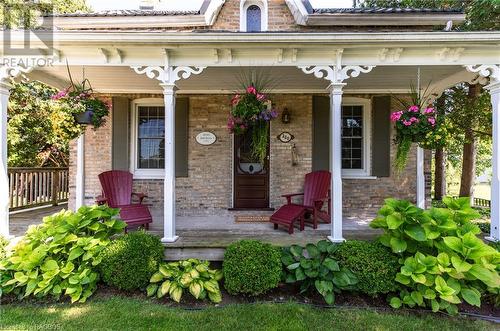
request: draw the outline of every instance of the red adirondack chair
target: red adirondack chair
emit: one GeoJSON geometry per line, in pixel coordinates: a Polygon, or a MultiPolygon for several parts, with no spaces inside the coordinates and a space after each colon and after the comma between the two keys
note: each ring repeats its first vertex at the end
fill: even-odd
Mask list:
{"type": "Polygon", "coordinates": [[[111,207],[120,209],[120,218],[127,223],[127,227],[144,226],[146,230],[149,229],[149,223],[152,223],[152,217],[148,207],[142,203],[147,196],[145,194],[132,192],[133,176],[130,172],[114,170],[101,173],[98,177],[102,187],[102,196],[96,198],[97,204],[106,204],[111,207]],[[137,197],[139,201],[138,203],[133,203],[132,198],[133,196],[137,197]]]}
{"type": "Polygon", "coordinates": [[[304,228],[304,223],[309,220],[313,223],[313,228],[317,229],[318,219],[325,221],[326,223],[330,223],[331,206],[330,199],[330,186],[331,174],[327,171],[315,171],[305,175],[304,188],[304,193],[287,194],[283,195],[287,200],[287,204],[283,206],[270,217],[270,222],[274,223],[274,228],[277,229],[279,225],[283,225],[288,226],[288,232],[292,235],[295,221],[299,221],[301,232],[304,228]],[[298,196],[303,196],[302,203],[293,203],[292,198],[298,196]],[[322,211],[326,201],[328,208],[328,212],[322,211]]]}

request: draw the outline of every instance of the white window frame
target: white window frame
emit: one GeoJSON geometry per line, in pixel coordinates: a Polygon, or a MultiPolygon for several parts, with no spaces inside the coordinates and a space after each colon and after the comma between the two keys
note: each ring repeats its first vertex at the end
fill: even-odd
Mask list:
{"type": "Polygon", "coordinates": [[[268,31],[268,5],[266,0],[258,1],[260,0],[240,0],[240,31],[247,32],[247,11],[250,6],[255,5],[259,7],[261,11],[261,32],[268,31]]]}
{"type": "Polygon", "coordinates": [[[353,178],[377,178],[371,176],[371,100],[369,99],[353,97],[343,97],[342,102],[342,106],[363,106],[363,167],[360,169],[342,169],[342,177],[346,179],[353,178]]]}
{"type": "Polygon", "coordinates": [[[137,150],[138,146],[137,142],[138,132],[138,110],[140,106],[166,107],[162,98],[144,98],[140,99],[133,100],[132,105],[131,127],[130,170],[133,175],[134,179],[163,179],[165,176],[165,169],[144,169],[138,168],[138,159],[137,150]]]}

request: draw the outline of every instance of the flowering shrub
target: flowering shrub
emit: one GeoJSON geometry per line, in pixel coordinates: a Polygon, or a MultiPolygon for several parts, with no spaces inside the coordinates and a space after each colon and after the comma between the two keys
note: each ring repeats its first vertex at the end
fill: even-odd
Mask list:
{"type": "Polygon", "coordinates": [[[227,127],[230,132],[238,135],[243,134],[248,130],[252,130],[252,156],[256,158],[263,163],[267,153],[269,122],[278,116],[277,111],[269,107],[270,102],[266,94],[259,92],[254,85],[249,85],[243,94],[235,94],[231,101],[232,109],[228,121],[227,127]]]}

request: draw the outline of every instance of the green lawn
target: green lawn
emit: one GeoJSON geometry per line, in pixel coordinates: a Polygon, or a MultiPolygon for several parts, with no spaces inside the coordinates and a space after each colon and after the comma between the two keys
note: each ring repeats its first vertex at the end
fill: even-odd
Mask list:
{"type": "Polygon", "coordinates": [[[21,304],[0,306],[0,330],[118,330],[122,331],[129,330],[258,330],[424,330],[493,330],[495,326],[487,322],[473,320],[457,317],[452,318],[441,315],[397,313],[381,313],[369,310],[327,309],[318,309],[296,304],[261,304],[237,305],[220,308],[213,307],[203,310],[191,311],[174,308],[148,301],[124,298],[112,298],[108,299],[95,299],[85,304],[74,305],[62,304],[45,305],[21,304]]]}

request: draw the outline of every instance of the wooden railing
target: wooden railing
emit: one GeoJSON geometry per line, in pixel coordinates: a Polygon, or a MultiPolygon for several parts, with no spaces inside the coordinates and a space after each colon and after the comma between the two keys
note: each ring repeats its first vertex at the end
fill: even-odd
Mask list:
{"type": "Polygon", "coordinates": [[[10,205],[9,210],[11,211],[47,205],[57,205],[68,200],[69,190],[69,175],[68,168],[8,168],[10,205]]]}
{"type": "Polygon", "coordinates": [[[480,198],[474,198],[473,205],[475,207],[491,208],[491,201],[489,200],[484,199],[480,198]]]}

